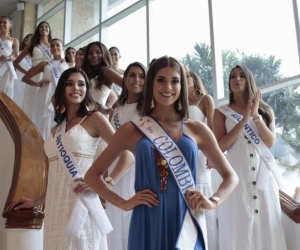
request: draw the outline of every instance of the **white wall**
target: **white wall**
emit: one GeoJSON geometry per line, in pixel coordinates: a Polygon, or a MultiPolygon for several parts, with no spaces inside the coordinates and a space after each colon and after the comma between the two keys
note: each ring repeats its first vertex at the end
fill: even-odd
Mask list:
{"type": "MultiPolygon", "coordinates": [[[[14,145],[11,137],[2,120],[0,118],[0,160],[0,191],[1,189],[0,196],[0,210],[2,214],[12,179],[14,162],[14,145]]],[[[0,222],[1,222],[0,229],[0,250],[6,250],[6,235],[5,224],[5,220],[1,215],[0,222]]]]}
{"type": "Polygon", "coordinates": [[[12,18],[13,22],[13,25],[12,32],[11,36],[18,39],[20,44],[23,38],[24,37],[21,37],[22,18],[22,11],[14,10],[16,11],[12,12],[9,16],[12,18]]]}

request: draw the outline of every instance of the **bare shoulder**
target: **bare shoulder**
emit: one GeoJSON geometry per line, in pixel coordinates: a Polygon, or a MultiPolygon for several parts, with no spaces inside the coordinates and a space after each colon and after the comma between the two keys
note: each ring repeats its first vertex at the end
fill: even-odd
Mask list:
{"type": "Polygon", "coordinates": [[[185,125],[188,130],[189,130],[194,134],[200,135],[201,137],[202,133],[206,133],[209,129],[210,130],[207,126],[207,125],[200,121],[197,121],[188,119],[188,120],[185,121],[185,125]]]}

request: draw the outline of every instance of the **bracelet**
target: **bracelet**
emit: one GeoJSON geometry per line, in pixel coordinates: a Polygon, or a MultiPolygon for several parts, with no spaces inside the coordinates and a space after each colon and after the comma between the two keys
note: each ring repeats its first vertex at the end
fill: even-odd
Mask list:
{"type": "Polygon", "coordinates": [[[260,121],[261,119],[262,121],[262,119],[261,115],[259,115],[255,118],[253,118],[253,121],[256,123],[260,121]]]}

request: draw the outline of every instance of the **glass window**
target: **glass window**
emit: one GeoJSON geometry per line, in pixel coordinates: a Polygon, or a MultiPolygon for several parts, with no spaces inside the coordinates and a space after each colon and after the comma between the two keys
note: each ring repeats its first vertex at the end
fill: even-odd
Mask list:
{"type": "Polygon", "coordinates": [[[120,51],[121,57],[119,61],[119,67],[124,70],[131,63],[137,61],[147,66],[147,53],[146,30],[146,17],[145,19],[146,11],[146,7],[144,7],[128,16],[111,26],[107,27],[107,40],[104,42],[108,49],[113,46],[117,47],[120,51]]]}
{"type": "MultiPolygon", "coordinates": [[[[281,79],[297,75],[299,71],[298,53],[293,11],[292,1],[274,0],[244,0],[242,4],[240,0],[227,0],[223,1],[213,1],[213,13],[215,29],[218,39],[217,41],[222,51],[224,82],[227,86],[229,72],[234,64],[239,63],[248,67],[252,72],[259,86],[275,82],[281,79]]],[[[225,88],[225,96],[228,96],[228,87],[225,88]]]]}
{"type": "Polygon", "coordinates": [[[263,95],[263,99],[272,107],[276,116],[276,144],[270,149],[275,158],[282,174],[286,182],[293,185],[287,185],[284,191],[296,200],[300,201],[300,184],[300,126],[300,83],[298,84],[283,88],[263,95]]]}
{"type": "Polygon", "coordinates": [[[99,24],[99,9],[100,11],[99,1],[89,1],[75,0],[71,3],[70,7],[71,11],[69,11],[70,17],[69,21],[71,28],[71,35],[70,40],[72,40],[99,24]]]}
{"type": "Polygon", "coordinates": [[[77,50],[80,48],[87,46],[88,44],[95,41],[99,41],[99,33],[98,33],[93,36],[89,38],[83,42],[80,43],[75,46],[74,48],[77,50]]]}
{"type": "Polygon", "coordinates": [[[198,74],[201,78],[205,86],[208,93],[212,95],[212,75],[211,64],[210,41],[209,19],[208,6],[208,1],[190,0],[186,1],[163,0],[165,1],[150,1],[150,60],[153,58],[158,58],[165,55],[172,56],[180,60],[192,71],[198,74]]]}
{"type": "Polygon", "coordinates": [[[49,24],[51,28],[52,39],[53,38],[57,38],[62,40],[63,42],[63,36],[64,28],[63,30],[64,18],[64,9],[59,10],[57,13],[47,20],[46,20],[49,24]]]}
{"type": "Polygon", "coordinates": [[[105,16],[102,17],[102,21],[105,21],[106,19],[111,17],[116,14],[125,9],[131,5],[139,1],[140,0],[106,0],[102,1],[102,5],[103,10],[107,10],[103,12],[105,16]]]}
{"type": "Polygon", "coordinates": [[[43,10],[44,14],[46,13],[58,4],[64,0],[51,0],[49,1],[44,5],[43,10]]]}

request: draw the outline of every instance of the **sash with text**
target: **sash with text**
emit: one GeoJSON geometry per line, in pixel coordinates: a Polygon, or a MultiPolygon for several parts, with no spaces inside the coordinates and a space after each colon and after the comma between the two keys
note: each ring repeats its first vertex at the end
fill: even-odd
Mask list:
{"type": "MultiPolygon", "coordinates": [[[[87,191],[79,194],[69,219],[68,224],[66,230],[66,234],[74,237],[79,238],[82,232],[83,227],[88,215],[89,214],[103,237],[113,230],[112,226],[103,208],[99,198],[97,194],[91,191],[87,191]]],[[[81,173],[78,167],[77,162],[73,155],[68,148],[64,140],[63,135],[65,134],[66,124],[66,120],[64,120],[61,125],[59,125],[55,134],[57,155],[60,163],[73,185],[74,187],[80,182],[74,182],[74,179],[85,176],[81,173]]]]}

